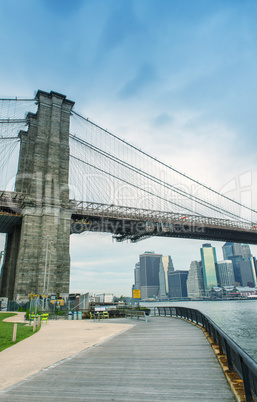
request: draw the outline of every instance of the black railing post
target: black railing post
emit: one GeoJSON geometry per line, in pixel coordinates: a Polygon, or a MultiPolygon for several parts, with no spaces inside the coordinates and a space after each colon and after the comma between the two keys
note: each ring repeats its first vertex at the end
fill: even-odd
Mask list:
{"type": "Polygon", "coordinates": [[[249,376],[249,370],[247,366],[244,362],[241,356],[239,356],[242,370],[242,374],[244,386],[244,389],[246,398],[246,402],[253,402],[253,398],[250,385],[249,376]]]}
{"type": "Polygon", "coordinates": [[[230,347],[225,339],[224,338],[225,351],[225,355],[226,353],[227,360],[229,371],[232,371],[233,370],[233,366],[231,356],[230,347]]]}

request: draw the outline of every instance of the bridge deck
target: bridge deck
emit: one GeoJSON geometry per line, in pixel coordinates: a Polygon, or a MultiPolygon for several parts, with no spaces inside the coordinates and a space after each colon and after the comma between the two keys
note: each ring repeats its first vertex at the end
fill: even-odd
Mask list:
{"type": "Polygon", "coordinates": [[[231,401],[235,400],[222,371],[209,343],[200,329],[180,319],[159,317],[151,317],[148,322],[126,319],[121,321],[137,324],[132,328],[99,345],[81,353],[77,356],[47,370],[42,371],[37,375],[13,386],[0,394],[0,400],[9,401],[64,401],[80,400],[93,401],[177,401],[231,401]]]}

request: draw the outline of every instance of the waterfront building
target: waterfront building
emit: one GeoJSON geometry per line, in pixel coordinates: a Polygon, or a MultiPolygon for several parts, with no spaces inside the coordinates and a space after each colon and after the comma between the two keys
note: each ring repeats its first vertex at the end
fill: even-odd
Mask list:
{"type": "Polygon", "coordinates": [[[217,263],[216,252],[215,248],[210,245],[212,244],[206,243],[208,244],[203,244],[201,249],[200,250],[201,254],[201,258],[203,273],[204,285],[206,294],[207,296],[209,292],[213,287],[217,287],[218,283],[217,284],[216,267],[217,263]]]}
{"type": "Polygon", "coordinates": [[[217,274],[218,284],[220,287],[229,286],[233,286],[235,283],[234,272],[233,268],[233,264],[231,260],[223,260],[225,261],[221,261],[217,262],[217,274]]]}
{"type": "Polygon", "coordinates": [[[160,290],[160,298],[165,298],[168,296],[169,292],[168,275],[170,272],[174,272],[174,268],[172,260],[170,256],[162,256],[160,260],[159,274],[160,290]]]}
{"type": "Polygon", "coordinates": [[[154,252],[150,252],[146,251],[145,253],[140,255],[140,279],[141,299],[146,299],[158,296],[159,294],[159,289],[160,285],[159,278],[159,272],[160,260],[162,256],[161,254],[155,254],[154,252]]]}
{"type": "Polygon", "coordinates": [[[241,285],[244,287],[255,287],[257,283],[256,276],[255,262],[255,258],[251,256],[251,258],[243,260],[240,261],[239,265],[241,277],[241,285]]]}
{"type": "Polygon", "coordinates": [[[141,285],[140,280],[140,262],[139,262],[135,264],[134,273],[134,289],[140,289],[141,285]]]}
{"type": "Polygon", "coordinates": [[[166,287],[166,282],[165,273],[162,261],[162,257],[160,260],[159,269],[159,298],[162,300],[167,298],[166,287]]]}
{"type": "Polygon", "coordinates": [[[188,297],[194,298],[198,298],[204,296],[204,285],[202,269],[201,263],[197,261],[192,261],[190,265],[190,267],[187,279],[187,289],[188,297]]]}
{"type": "Polygon", "coordinates": [[[183,298],[187,297],[187,283],[186,285],[188,275],[188,271],[178,270],[177,270],[173,272],[170,272],[168,276],[169,290],[169,297],[174,298],[183,298]]]}
{"type": "Polygon", "coordinates": [[[240,262],[243,261],[243,257],[240,255],[233,255],[235,256],[231,256],[227,258],[232,261],[234,274],[235,282],[236,285],[241,286],[242,286],[242,282],[240,266],[240,262]]]}
{"type": "Polygon", "coordinates": [[[174,266],[172,261],[171,256],[167,255],[169,256],[162,256],[162,257],[161,261],[164,269],[165,275],[166,292],[168,295],[169,291],[168,279],[168,275],[170,272],[174,272],[174,266]]]}
{"type": "Polygon", "coordinates": [[[240,262],[247,258],[247,259],[251,257],[251,251],[249,245],[237,243],[227,242],[223,245],[222,249],[224,258],[224,260],[231,260],[233,265],[233,269],[234,273],[235,283],[242,286],[242,282],[240,266],[240,262]]]}

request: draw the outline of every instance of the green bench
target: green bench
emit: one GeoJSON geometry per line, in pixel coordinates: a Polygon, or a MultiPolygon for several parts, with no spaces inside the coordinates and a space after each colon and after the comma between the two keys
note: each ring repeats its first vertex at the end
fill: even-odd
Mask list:
{"type": "Polygon", "coordinates": [[[46,324],[49,317],[49,314],[47,313],[42,313],[41,315],[35,314],[29,314],[29,319],[30,323],[36,319],[37,320],[39,316],[42,323],[43,320],[44,321],[46,321],[46,324]]]}

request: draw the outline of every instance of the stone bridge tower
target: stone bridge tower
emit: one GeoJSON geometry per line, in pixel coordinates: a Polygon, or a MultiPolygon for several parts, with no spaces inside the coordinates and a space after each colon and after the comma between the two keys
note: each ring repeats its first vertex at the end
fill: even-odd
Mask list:
{"type": "Polygon", "coordinates": [[[7,237],[4,262],[2,270],[1,287],[1,295],[16,300],[28,300],[28,295],[32,292],[36,294],[42,294],[47,287],[49,273],[49,294],[54,293],[67,294],[69,290],[70,260],[69,252],[71,212],[69,202],[69,190],[68,186],[69,174],[69,131],[70,115],[74,102],[67,100],[65,96],[55,92],[47,93],[39,90],[35,98],[38,104],[37,114],[28,113],[28,132],[22,131],[19,134],[21,141],[20,152],[15,191],[23,193],[25,198],[22,210],[22,226],[16,226],[12,234],[7,237]]]}

